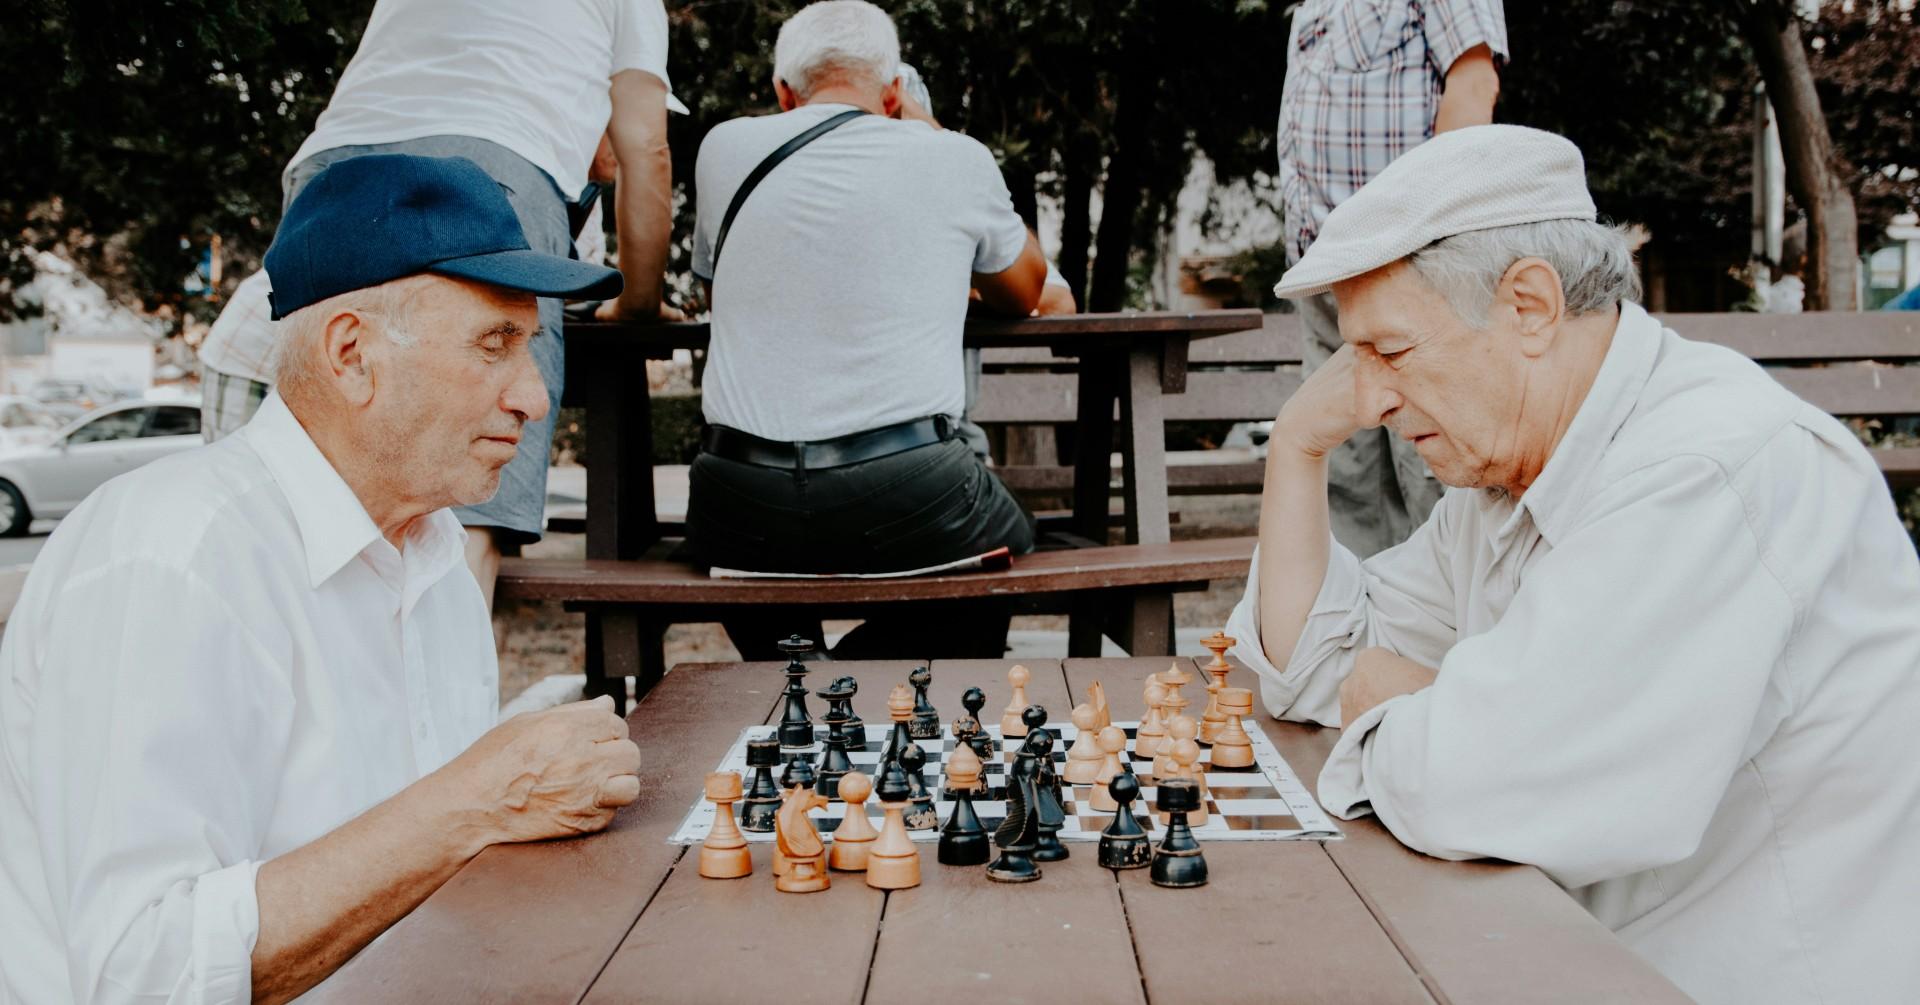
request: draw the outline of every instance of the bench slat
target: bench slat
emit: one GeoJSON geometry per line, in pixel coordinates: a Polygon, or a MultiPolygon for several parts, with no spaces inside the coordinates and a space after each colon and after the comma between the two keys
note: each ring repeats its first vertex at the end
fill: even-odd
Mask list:
{"type": "MultiPolygon", "coordinates": [[[[1167,419],[1186,421],[1242,421],[1251,417],[1272,418],[1302,381],[1298,371],[1258,372],[1188,372],[1187,392],[1162,399],[1167,419]]],[[[992,374],[981,381],[980,396],[970,416],[982,425],[1075,422],[1078,378],[1071,374],[1042,373],[992,374]]]]}

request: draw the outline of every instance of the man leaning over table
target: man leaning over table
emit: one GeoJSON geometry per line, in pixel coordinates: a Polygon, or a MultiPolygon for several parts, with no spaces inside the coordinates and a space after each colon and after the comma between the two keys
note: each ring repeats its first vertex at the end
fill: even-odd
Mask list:
{"type": "Polygon", "coordinates": [[[1445,859],[1496,857],[1538,866],[1690,995],[1711,1003],[1920,1001],[1920,730],[1920,567],[1874,462],[1845,426],[1790,393],[1736,352],[1679,338],[1636,305],[1637,277],[1624,236],[1597,222],[1578,149],[1559,136],[1513,126],[1478,126],[1444,134],[1410,151],[1330,214],[1317,241],[1275,289],[1285,297],[1333,290],[1345,345],[1290,398],[1274,424],[1254,571],[1229,624],[1274,716],[1345,727],[1318,781],[1322,801],[1344,818],[1371,812],[1407,846],[1445,859]],[[1363,562],[1330,537],[1326,492],[1327,454],[1355,431],[1383,426],[1412,443],[1450,491],[1408,541],[1363,562]]]}
{"type": "Polygon", "coordinates": [[[464,532],[448,507],[485,501],[548,398],[528,343],[542,337],[536,296],[609,296],[621,288],[618,272],[532,250],[501,187],[470,160],[385,154],[343,160],[321,171],[292,202],[266,258],[282,340],[276,390],[239,434],[108,482],[59,526],[33,566],[0,648],[0,971],[6,1001],[284,1001],[307,990],[421,902],[486,845],[596,831],[638,793],[638,752],[606,698],[517,717],[497,726],[497,669],[486,607],[463,558],[464,532]]]}

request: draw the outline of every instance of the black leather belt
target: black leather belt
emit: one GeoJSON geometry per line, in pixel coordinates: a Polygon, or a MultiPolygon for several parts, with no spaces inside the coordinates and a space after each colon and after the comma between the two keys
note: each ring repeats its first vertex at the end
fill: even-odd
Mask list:
{"type": "Polygon", "coordinates": [[[953,432],[949,418],[943,415],[919,419],[826,440],[803,442],[789,442],[766,439],[740,430],[718,425],[707,426],[701,444],[705,452],[733,461],[780,469],[819,470],[851,465],[942,442],[950,438],[953,432]]]}

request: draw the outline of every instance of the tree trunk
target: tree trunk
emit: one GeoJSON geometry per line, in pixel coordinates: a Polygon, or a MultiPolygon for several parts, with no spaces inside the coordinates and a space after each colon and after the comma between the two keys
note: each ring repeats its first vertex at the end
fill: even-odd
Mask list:
{"type": "Polygon", "coordinates": [[[1087,310],[1097,312],[1122,310],[1125,306],[1135,222],[1140,206],[1145,182],[1142,160],[1147,154],[1147,121],[1151,110],[1153,79],[1145,70],[1145,62],[1135,54],[1126,60],[1117,95],[1113,144],[1102,189],[1102,214],[1096,237],[1093,274],[1088,293],[1087,310]]]}
{"type": "Polygon", "coordinates": [[[1057,264],[1077,303],[1082,310],[1088,310],[1089,252],[1092,237],[1091,201],[1100,151],[1092,120],[1095,114],[1096,84],[1092,67],[1075,70],[1069,86],[1071,112],[1079,118],[1070,128],[1062,154],[1063,170],[1061,246],[1057,264]]]}
{"type": "Polygon", "coordinates": [[[1858,259],[1857,212],[1842,164],[1836,156],[1804,47],[1798,17],[1779,0],[1736,0],[1779,127],[1787,186],[1808,217],[1808,248],[1805,305],[1808,310],[1857,310],[1859,305],[1856,297],[1858,259]]]}

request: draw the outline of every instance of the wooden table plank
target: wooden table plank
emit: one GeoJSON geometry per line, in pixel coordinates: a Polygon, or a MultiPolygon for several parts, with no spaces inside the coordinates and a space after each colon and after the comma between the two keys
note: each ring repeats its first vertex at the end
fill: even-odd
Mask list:
{"type": "Polygon", "coordinates": [[[627,717],[631,734],[642,750],[641,797],[618,815],[608,832],[591,837],[489,848],[424,903],[312,992],[309,1000],[321,1002],[575,1002],[597,976],[682,850],[665,843],[701,786],[700,778],[722,757],[741,726],[767,721],[777,695],[777,670],[769,664],[680,665],[627,717]]]}

